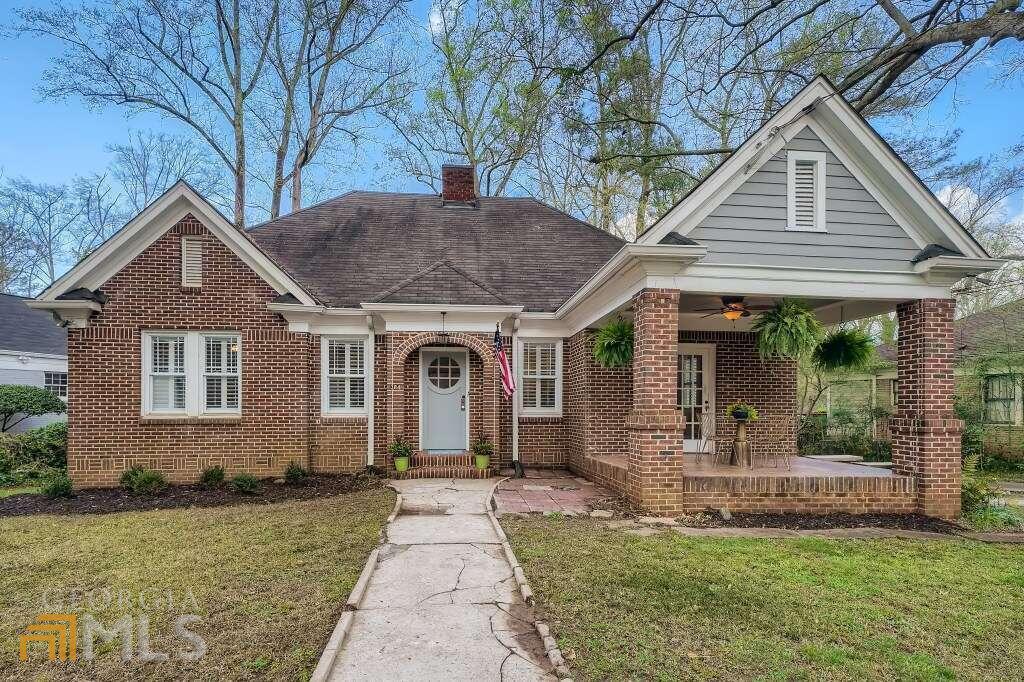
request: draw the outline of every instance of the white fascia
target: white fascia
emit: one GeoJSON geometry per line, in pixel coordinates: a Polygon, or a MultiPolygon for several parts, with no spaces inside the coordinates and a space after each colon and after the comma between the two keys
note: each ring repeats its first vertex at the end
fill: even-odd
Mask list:
{"type": "Polygon", "coordinates": [[[367,333],[369,315],[367,311],[359,308],[331,308],[320,305],[287,304],[271,302],[267,304],[267,309],[282,316],[288,323],[288,330],[292,332],[332,335],[363,335],[367,333]]]}
{"type": "Polygon", "coordinates": [[[914,264],[914,272],[921,275],[929,282],[949,286],[966,277],[975,276],[998,269],[1008,261],[1000,259],[990,258],[969,258],[954,256],[939,256],[914,264]]]}
{"type": "Polygon", "coordinates": [[[383,322],[383,330],[392,332],[433,331],[482,333],[491,332],[508,318],[518,316],[524,310],[522,305],[475,305],[429,304],[369,303],[361,303],[363,310],[371,312],[383,322]]]}
{"type": "Polygon", "coordinates": [[[60,327],[81,328],[86,327],[93,312],[98,312],[102,310],[102,306],[97,301],[81,300],[30,300],[25,303],[30,308],[49,311],[55,316],[60,327]]]}
{"type": "MultiPolygon", "coordinates": [[[[58,295],[77,288],[97,289],[184,217],[190,213],[278,293],[291,293],[304,304],[311,305],[316,303],[300,285],[265,255],[260,249],[185,182],[179,181],[160,197],[144,209],[109,239],[37,297],[37,302],[57,302],[58,295]]],[[[40,306],[33,307],[55,310],[56,306],[40,306]]]]}
{"type": "Polygon", "coordinates": [[[625,304],[639,291],[647,286],[650,277],[675,277],[707,255],[707,246],[698,245],[640,244],[626,244],[555,312],[555,318],[564,322],[566,335],[574,334],[625,304]]]}

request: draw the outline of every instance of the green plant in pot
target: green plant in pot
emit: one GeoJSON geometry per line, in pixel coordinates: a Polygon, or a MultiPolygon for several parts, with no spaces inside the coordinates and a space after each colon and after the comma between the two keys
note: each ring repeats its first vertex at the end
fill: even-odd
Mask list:
{"type": "Polygon", "coordinates": [[[479,438],[472,446],[472,451],[474,455],[475,465],[478,470],[486,470],[490,465],[490,459],[493,454],[494,446],[487,438],[479,438]]]}
{"type": "Polygon", "coordinates": [[[409,468],[410,460],[413,453],[413,447],[407,440],[400,436],[395,438],[388,447],[387,451],[392,457],[396,471],[403,472],[409,468]]]}
{"type": "Polygon", "coordinates": [[[801,300],[785,298],[781,300],[772,308],[761,313],[755,321],[752,330],[756,333],[758,352],[762,359],[775,358],[796,359],[807,357],[818,345],[824,333],[824,329],[809,306],[801,300]]]}
{"type": "Polygon", "coordinates": [[[732,417],[738,422],[758,421],[759,417],[759,413],[755,407],[745,402],[737,402],[729,405],[726,409],[726,415],[732,417]]]}

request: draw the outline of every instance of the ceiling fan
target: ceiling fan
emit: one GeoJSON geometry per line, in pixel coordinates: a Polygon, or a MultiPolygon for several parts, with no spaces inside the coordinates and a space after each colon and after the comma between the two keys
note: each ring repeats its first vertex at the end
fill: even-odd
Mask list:
{"type": "Polygon", "coordinates": [[[773,306],[752,306],[745,304],[743,296],[721,296],[722,307],[716,308],[711,308],[697,309],[697,312],[708,312],[710,313],[701,317],[705,318],[720,314],[729,320],[735,321],[741,318],[750,316],[751,311],[769,310],[773,306]]]}

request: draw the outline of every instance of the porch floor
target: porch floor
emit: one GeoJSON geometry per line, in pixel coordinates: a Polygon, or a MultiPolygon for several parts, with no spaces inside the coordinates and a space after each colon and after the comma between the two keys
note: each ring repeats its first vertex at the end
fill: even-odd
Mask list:
{"type": "MultiPolygon", "coordinates": [[[[892,478],[891,470],[854,464],[834,462],[798,457],[791,457],[791,468],[787,469],[780,459],[779,467],[765,466],[758,466],[752,469],[724,464],[715,463],[712,457],[705,456],[701,462],[697,462],[697,456],[693,453],[683,454],[685,465],[684,476],[704,476],[748,478],[753,477],[841,477],[892,478]]],[[[602,455],[589,458],[591,462],[607,468],[626,470],[627,460],[625,455],[602,455]]]]}

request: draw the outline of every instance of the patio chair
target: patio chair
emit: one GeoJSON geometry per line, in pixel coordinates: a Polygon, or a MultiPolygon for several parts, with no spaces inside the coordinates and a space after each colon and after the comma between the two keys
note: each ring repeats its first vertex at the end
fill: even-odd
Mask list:
{"type": "Polygon", "coordinates": [[[731,454],[732,440],[717,437],[716,418],[713,410],[704,410],[701,419],[701,427],[696,456],[696,463],[702,463],[704,456],[710,456],[715,464],[728,462],[731,454]]]}
{"type": "Polygon", "coordinates": [[[792,422],[784,419],[779,426],[768,426],[766,436],[759,436],[747,435],[751,443],[751,461],[755,467],[759,457],[765,466],[769,466],[769,460],[772,467],[778,467],[780,459],[788,471],[792,468],[791,459],[789,453],[796,436],[795,430],[787,431],[786,425],[792,422]]]}

